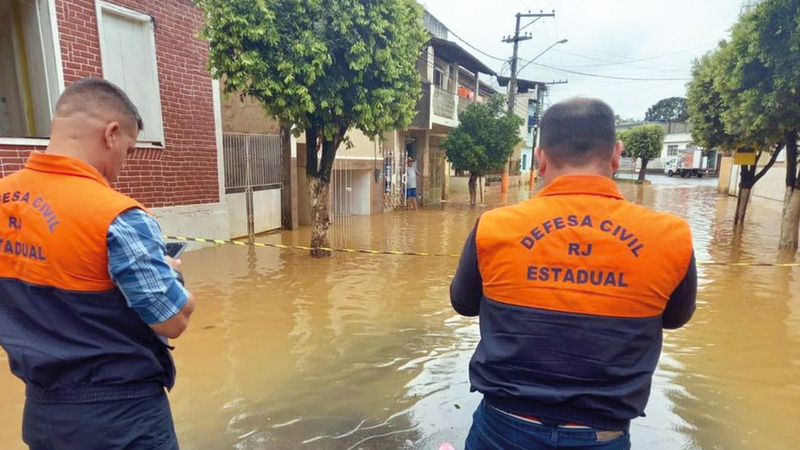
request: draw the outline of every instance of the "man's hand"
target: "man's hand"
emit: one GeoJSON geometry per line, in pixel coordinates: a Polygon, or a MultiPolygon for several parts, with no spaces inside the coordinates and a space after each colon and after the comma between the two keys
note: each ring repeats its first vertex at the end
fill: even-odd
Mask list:
{"type": "Polygon", "coordinates": [[[172,268],[177,274],[177,278],[180,283],[185,286],[185,280],[182,274],[182,261],[179,259],[174,259],[168,255],[164,257],[166,261],[172,268]]]}
{"type": "MultiPolygon", "coordinates": [[[[190,317],[194,310],[195,306],[195,300],[193,294],[187,290],[189,295],[185,305],[172,317],[166,321],[150,325],[153,330],[158,334],[166,337],[172,339],[179,337],[188,326],[190,317]]],[[[165,260],[173,269],[177,273],[177,277],[181,284],[185,284],[182,274],[182,264],[180,259],[176,260],[166,255],[165,260]]]]}

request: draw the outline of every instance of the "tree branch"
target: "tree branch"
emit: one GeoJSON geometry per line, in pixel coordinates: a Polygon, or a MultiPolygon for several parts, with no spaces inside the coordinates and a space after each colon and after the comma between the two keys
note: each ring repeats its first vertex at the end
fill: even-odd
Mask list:
{"type": "Polygon", "coordinates": [[[319,175],[318,169],[317,142],[318,135],[316,129],[312,127],[306,128],[306,175],[312,177],[318,177],[319,175]]]}
{"type": "Polygon", "coordinates": [[[754,184],[765,175],[766,172],[772,167],[776,160],[779,153],[779,149],[783,146],[783,142],[778,142],[776,145],[774,150],[767,164],[754,176],[753,183],[754,184]]]}
{"type": "Polygon", "coordinates": [[[349,127],[348,125],[340,125],[338,131],[334,135],[330,141],[328,141],[323,137],[322,153],[318,178],[326,182],[330,181],[332,172],[332,167],[335,160],[336,152],[343,141],[346,133],[349,127]]]}

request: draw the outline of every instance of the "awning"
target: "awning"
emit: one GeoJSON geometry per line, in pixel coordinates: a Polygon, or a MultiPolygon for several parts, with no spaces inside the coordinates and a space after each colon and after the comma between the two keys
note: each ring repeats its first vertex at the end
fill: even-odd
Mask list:
{"type": "Polygon", "coordinates": [[[496,72],[487,66],[478,59],[454,42],[434,37],[431,37],[429,43],[434,49],[435,56],[440,59],[451,64],[456,63],[473,73],[482,73],[496,76],[496,72]]]}
{"type": "MultiPolygon", "coordinates": [[[[547,88],[546,83],[542,82],[527,80],[517,78],[517,89],[519,93],[526,93],[530,91],[536,90],[537,85],[541,91],[545,91],[547,88]]],[[[499,75],[496,77],[500,86],[505,87],[510,83],[510,77],[500,76],[499,75]]]]}

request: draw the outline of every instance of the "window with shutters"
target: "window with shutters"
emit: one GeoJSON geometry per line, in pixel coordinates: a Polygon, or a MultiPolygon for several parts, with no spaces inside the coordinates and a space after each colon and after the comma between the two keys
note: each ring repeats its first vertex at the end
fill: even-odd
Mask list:
{"type": "Polygon", "coordinates": [[[126,92],[139,111],[144,124],[144,129],[139,136],[139,140],[160,147],[164,146],[163,122],[156,56],[154,25],[153,20],[150,16],[106,2],[98,1],[97,6],[98,27],[100,42],[103,77],[117,85],[126,92]]]}

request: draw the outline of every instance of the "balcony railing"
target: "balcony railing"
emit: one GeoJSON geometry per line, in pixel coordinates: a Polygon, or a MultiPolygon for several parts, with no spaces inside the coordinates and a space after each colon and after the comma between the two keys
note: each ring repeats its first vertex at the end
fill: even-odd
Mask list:
{"type": "Polygon", "coordinates": [[[455,119],[456,101],[456,97],[454,93],[448,91],[438,87],[439,86],[434,86],[433,112],[437,116],[449,119],[455,119]]]}
{"type": "Polygon", "coordinates": [[[459,96],[457,99],[458,103],[457,107],[459,114],[459,115],[464,112],[469,105],[475,102],[475,100],[474,99],[470,99],[459,96]]]}

